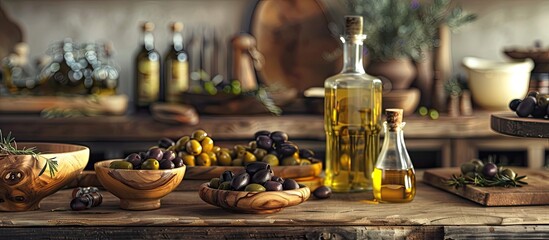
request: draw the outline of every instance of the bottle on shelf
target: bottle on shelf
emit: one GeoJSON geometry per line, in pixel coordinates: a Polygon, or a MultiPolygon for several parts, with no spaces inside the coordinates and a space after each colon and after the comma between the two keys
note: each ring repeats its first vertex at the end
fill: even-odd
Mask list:
{"type": "Polygon", "coordinates": [[[134,97],[134,103],[137,109],[148,109],[151,104],[159,100],[161,72],[160,55],[155,49],[153,32],[154,28],[154,24],[151,22],[147,22],[142,25],[143,37],[143,41],[142,46],[136,56],[135,61],[136,81],[134,85],[135,86],[134,97]]]}
{"type": "Polygon", "coordinates": [[[416,187],[415,172],[404,142],[404,136],[403,129],[406,123],[402,121],[403,109],[386,109],[386,113],[387,119],[384,123],[384,139],[381,151],[377,160],[375,168],[372,175],[373,183],[373,194],[375,199],[381,202],[394,202],[399,203],[412,201],[415,197],[416,187]]]}
{"type": "Polygon", "coordinates": [[[179,102],[182,93],[187,91],[189,87],[189,56],[183,44],[183,37],[182,32],[183,28],[183,24],[179,22],[173,22],[170,26],[172,33],[172,41],[171,46],[165,57],[164,75],[161,87],[161,95],[166,102],[179,102]]]}
{"type": "Polygon", "coordinates": [[[381,129],[382,80],[365,73],[362,60],[363,54],[363,43],[367,36],[363,34],[363,19],[359,16],[345,16],[345,32],[340,38],[343,43],[344,62],[342,72],[326,79],[325,84],[325,106],[324,113],[326,137],[326,170],[325,185],[331,188],[336,192],[352,192],[372,190],[372,182],[371,178],[374,165],[379,153],[379,136],[381,129]]]}

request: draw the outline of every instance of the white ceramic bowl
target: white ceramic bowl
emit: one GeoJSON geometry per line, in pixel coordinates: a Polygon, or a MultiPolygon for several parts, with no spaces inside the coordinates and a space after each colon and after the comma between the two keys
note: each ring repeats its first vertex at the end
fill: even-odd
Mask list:
{"type": "Polygon", "coordinates": [[[465,57],[462,62],[462,66],[467,70],[468,78],[468,84],[471,91],[474,102],[483,108],[491,110],[507,110],[510,101],[517,98],[521,99],[526,96],[528,89],[530,77],[530,72],[534,66],[533,61],[528,59],[504,62],[471,57],[465,57]]]}

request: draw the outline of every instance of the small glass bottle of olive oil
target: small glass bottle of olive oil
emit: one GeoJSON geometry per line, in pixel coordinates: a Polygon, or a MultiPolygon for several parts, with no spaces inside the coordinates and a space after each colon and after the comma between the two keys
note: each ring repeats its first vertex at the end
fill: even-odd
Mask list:
{"type": "Polygon", "coordinates": [[[402,120],[403,109],[386,109],[387,120],[384,123],[385,132],[382,148],[372,176],[373,182],[373,194],[376,200],[383,202],[394,202],[399,203],[412,201],[415,196],[416,190],[415,172],[404,142],[403,129],[405,124],[402,120]]]}
{"type": "Polygon", "coordinates": [[[326,170],[325,185],[329,187],[335,192],[358,192],[372,189],[371,176],[375,162],[379,153],[379,136],[381,129],[381,118],[382,84],[381,80],[365,73],[362,60],[363,54],[363,43],[367,36],[363,34],[363,20],[361,16],[345,16],[345,32],[340,39],[343,43],[343,69],[340,73],[328,78],[324,83],[325,95],[324,115],[326,136],[326,170]]]}

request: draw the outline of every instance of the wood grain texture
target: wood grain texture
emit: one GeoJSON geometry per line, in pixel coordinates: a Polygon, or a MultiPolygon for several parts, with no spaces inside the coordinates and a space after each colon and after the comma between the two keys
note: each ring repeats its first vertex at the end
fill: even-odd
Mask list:
{"type": "Polygon", "coordinates": [[[280,211],[284,208],[294,206],[305,202],[310,196],[310,189],[304,186],[298,189],[292,190],[276,191],[254,192],[238,191],[222,190],[210,188],[208,183],[205,183],[200,186],[199,195],[202,200],[212,205],[220,207],[227,210],[244,213],[257,213],[261,214],[270,213],[275,213],[280,211]]]}
{"type": "MultiPolygon", "coordinates": [[[[472,240],[476,236],[484,238],[500,239],[504,236],[545,239],[549,238],[549,208],[545,206],[527,206],[485,207],[473,202],[430,186],[418,180],[416,197],[412,202],[403,204],[378,204],[372,201],[373,197],[371,192],[347,194],[334,193],[331,198],[324,200],[310,199],[303,203],[273,214],[243,214],[225,211],[203,202],[196,191],[175,191],[163,198],[161,208],[153,211],[120,211],[118,198],[106,191],[102,191],[103,203],[99,206],[88,210],[75,212],[69,210],[72,189],[62,190],[44,199],[40,210],[30,212],[8,213],[0,214],[0,233],[2,237],[21,236],[25,239],[47,238],[122,238],[175,239],[179,238],[206,239],[270,239],[274,238],[295,239],[316,239],[322,238],[349,239],[385,238],[394,239],[457,239],[445,238],[445,234],[459,234],[458,229],[464,229],[472,240]]],[[[548,171],[536,171],[531,173],[549,177],[548,171]]],[[[418,179],[422,179],[422,171],[416,172],[418,179]]]]}
{"type": "Polygon", "coordinates": [[[37,151],[42,153],[37,159],[30,155],[0,155],[0,211],[20,211],[35,210],[40,208],[40,201],[44,198],[54,193],[72,181],[77,178],[88,162],[89,156],[89,148],[82,146],[65,144],[43,143],[18,143],[17,149],[36,147],[37,151]],[[58,164],[57,171],[54,176],[50,175],[49,168],[47,168],[44,174],[40,175],[41,170],[45,164],[46,158],[54,158],[58,164]]]}
{"type": "MultiPolygon", "coordinates": [[[[322,162],[317,162],[310,165],[294,166],[277,166],[271,167],[275,175],[284,178],[293,178],[314,177],[319,175],[322,171],[322,162]]],[[[209,181],[211,178],[215,178],[220,176],[224,171],[231,171],[234,173],[244,171],[244,167],[238,166],[212,166],[208,167],[200,166],[194,166],[192,167],[188,167],[185,175],[185,179],[200,180],[205,180],[209,181]]]]}
{"type": "Polygon", "coordinates": [[[118,115],[122,115],[126,113],[128,106],[128,97],[125,95],[117,95],[113,96],[73,96],[69,97],[57,96],[25,96],[3,97],[0,103],[0,113],[39,113],[44,110],[52,108],[69,109],[84,110],[99,114],[118,115]]]}
{"type": "Polygon", "coordinates": [[[447,185],[445,181],[451,178],[452,174],[459,175],[461,170],[458,168],[445,169],[432,169],[426,170],[423,176],[423,181],[431,185],[460,196],[485,206],[502,206],[525,205],[544,205],[549,204],[549,177],[545,174],[539,174],[534,171],[526,169],[516,169],[517,175],[527,175],[526,181],[529,184],[522,187],[513,188],[495,187],[479,187],[471,185],[466,185],[465,187],[457,189],[447,185]]]}
{"type": "Polygon", "coordinates": [[[543,138],[549,138],[549,119],[538,119],[529,117],[527,118],[520,118],[515,114],[511,112],[505,112],[501,113],[495,113],[491,115],[491,129],[499,133],[514,136],[522,137],[543,138]]]}
{"type": "Polygon", "coordinates": [[[103,187],[115,195],[120,199],[120,208],[128,210],[150,210],[160,208],[160,199],[174,190],[181,182],[185,174],[186,166],[172,169],[160,170],[138,170],[116,169],[110,169],[109,165],[113,160],[108,160],[95,163],[95,170],[97,178],[103,187]]]}

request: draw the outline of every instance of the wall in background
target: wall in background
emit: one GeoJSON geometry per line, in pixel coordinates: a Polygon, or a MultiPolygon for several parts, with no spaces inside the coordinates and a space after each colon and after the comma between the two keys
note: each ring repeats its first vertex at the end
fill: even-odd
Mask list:
{"type": "MultiPolygon", "coordinates": [[[[145,20],[153,21],[158,26],[155,32],[157,48],[163,53],[168,46],[169,36],[168,24],[172,21],[182,21],[188,26],[187,31],[202,26],[215,26],[223,39],[227,40],[234,34],[244,30],[243,24],[247,20],[255,0],[159,0],[155,1],[135,0],[17,0],[0,0],[0,3],[12,19],[20,24],[24,32],[25,38],[31,47],[31,57],[34,58],[44,53],[50,43],[70,37],[77,41],[112,40],[117,51],[116,60],[122,68],[120,91],[131,95],[133,72],[133,58],[140,41],[139,22],[145,20]]],[[[549,41],[549,31],[545,30],[549,21],[549,1],[543,0],[518,1],[514,0],[456,0],[466,10],[478,14],[479,18],[474,22],[463,27],[452,36],[453,71],[462,74],[461,59],[466,56],[474,56],[492,59],[506,59],[502,52],[504,47],[515,45],[524,46],[533,45],[534,40],[549,41]]]]}

